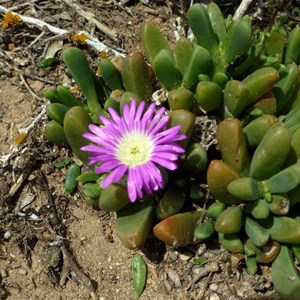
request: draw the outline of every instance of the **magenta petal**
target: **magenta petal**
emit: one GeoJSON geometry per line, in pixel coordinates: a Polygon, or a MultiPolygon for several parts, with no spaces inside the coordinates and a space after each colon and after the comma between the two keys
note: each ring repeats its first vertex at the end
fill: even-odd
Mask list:
{"type": "Polygon", "coordinates": [[[147,165],[148,171],[149,169],[149,174],[154,177],[158,179],[162,180],[162,176],[161,172],[157,166],[158,165],[154,164],[151,160],[147,165]]]}
{"type": "Polygon", "coordinates": [[[171,144],[155,145],[154,153],[164,152],[173,153],[181,153],[185,152],[184,148],[183,148],[175,143],[169,143],[171,144]]]}
{"type": "Polygon", "coordinates": [[[149,183],[151,179],[151,176],[148,175],[150,175],[146,170],[144,166],[139,167],[135,168],[136,176],[142,180],[142,186],[144,190],[145,190],[147,194],[150,194],[151,192],[151,188],[149,183]]]}
{"type": "Polygon", "coordinates": [[[123,177],[127,170],[127,167],[123,165],[120,165],[120,166],[114,169],[111,173],[106,176],[101,185],[103,189],[107,187],[111,184],[117,182],[123,177]]]}
{"type": "Polygon", "coordinates": [[[135,121],[138,122],[140,121],[141,117],[145,107],[146,104],[143,100],[139,105],[136,112],[135,117],[135,121]]]}
{"type": "Polygon", "coordinates": [[[157,139],[157,140],[163,137],[167,137],[166,136],[171,140],[173,140],[173,138],[175,138],[181,134],[179,134],[180,132],[180,127],[176,126],[169,128],[163,131],[158,133],[155,135],[155,139],[157,139]]]}
{"type": "Polygon", "coordinates": [[[134,119],[134,115],[133,115],[129,113],[130,114],[125,115],[124,113],[124,117],[126,125],[127,130],[130,131],[134,130],[134,126],[135,122],[134,119]]]}
{"type": "Polygon", "coordinates": [[[120,162],[118,160],[114,160],[112,159],[103,163],[98,167],[95,169],[96,173],[102,173],[107,172],[111,170],[116,168],[116,167],[120,165],[120,162]]]}
{"type": "Polygon", "coordinates": [[[154,113],[155,107],[155,103],[151,103],[150,105],[143,116],[141,120],[141,122],[145,123],[146,124],[152,117],[154,113]]]}
{"type": "Polygon", "coordinates": [[[179,141],[184,140],[188,137],[187,136],[183,134],[179,134],[181,135],[178,135],[176,139],[173,140],[175,141],[179,141]]]}
{"type": "Polygon", "coordinates": [[[123,107],[123,116],[125,116],[129,114],[129,104],[127,103],[125,103],[123,107]]]}
{"type": "Polygon", "coordinates": [[[116,123],[120,121],[121,119],[121,118],[117,112],[112,108],[110,108],[112,107],[108,108],[108,110],[110,114],[112,117],[112,118],[116,123]]]}
{"type": "Polygon", "coordinates": [[[121,116],[119,114],[114,108],[110,107],[108,109],[109,114],[114,118],[115,115],[116,117],[117,120],[121,118],[121,116]]]}
{"type": "Polygon", "coordinates": [[[91,141],[96,144],[115,148],[117,143],[119,139],[117,139],[113,136],[106,134],[105,138],[102,138],[98,136],[96,136],[90,133],[84,133],[82,136],[87,139],[91,141]]]}
{"type": "Polygon", "coordinates": [[[151,194],[152,193],[151,184],[150,186],[151,176],[144,170],[146,169],[142,168],[139,170],[140,174],[140,175],[143,179],[143,189],[147,194],[151,194]]]}
{"type": "Polygon", "coordinates": [[[136,185],[135,186],[137,194],[138,199],[143,197],[142,188],[143,190],[143,184],[144,184],[143,180],[140,175],[138,170],[139,170],[138,166],[137,168],[132,169],[132,173],[134,181],[136,185]]]}
{"type": "Polygon", "coordinates": [[[100,121],[106,126],[111,125],[113,121],[111,118],[108,118],[104,116],[99,116],[100,121]]]}
{"type": "Polygon", "coordinates": [[[135,117],[136,109],[136,101],[137,100],[133,99],[132,100],[130,103],[129,116],[133,118],[135,117]]]}
{"type": "Polygon", "coordinates": [[[110,154],[101,154],[97,155],[89,158],[92,159],[97,163],[100,163],[112,160],[116,159],[114,158],[116,157],[110,154]]]}
{"type": "Polygon", "coordinates": [[[169,134],[164,132],[164,134],[160,135],[158,134],[155,136],[153,140],[155,140],[156,144],[163,144],[167,143],[171,141],[177,141],[182,139],[181,136],[182,135],[179,135],[174,132],[169,132],[169,134]]]}
{"type": "Polygon", "coordinates": [[[133,173],[131,169],[130,168],[128,172],[127,187],[128,195],[131,202],[135,202],[137,197],[137,194],[135,184],[133,177],[133,173]]]}
{"type": "Polygon", "coordinates": [[[169,152],[157,152],[159,153],[154,153],[154,156],[157,158],[168,159],[166,160],[176,161],[178,159],[178,155],[177,154],[173,154],[169,152]]]}
{"type": "Polygon", "coordinates": [[[105,136],[105,127],[100,127],[93,124],[92,124],[90,125],[89,126],[89,130],[94,134],[99,137],[100,137],[104,138],[105,136]]]}
{"type": "Polygon", "coordinates": [[[167,146],[170,150],[171,151],[177,153],[184,153],[185,151],[185,149],[177,144],[175,143],[168,143],[167,145],[166,143],[166,148],[167,146]]]}
{"type": "Polygon", "coordinates": [[[101,143],[102,139],[101,137],[100,139],[100,137],[90,133],[86,133],[82,134],[83,137],[88,140],[97,144],[97,143],[101,143]]]}
{"type": "Polygon", "coordinates": [[[91,157],[89,157],[89,162],[86,164],[89,166],[94,165],[92,164],[98,163],[98,160],[91,157]]]}
{"type": "Polygon", "coordinates": [[[165,111],[165,108],[160,108],[162,109],[159,109],[156,113],[154,117],[151,121],[148,126],[148,132],[152,132],[151,131],[157,124],[158,123],[160,122],[163,115],[165,111]]]}
{"type": "Polygon", "coordinates": [[[92,152],[96,154],[100,153],[103,154],[112,154],[112,150],[110,149],[97,146],[91,145],[86,145],[88,146],[84,146],[80,148],[80,150],[85,151],[92,152]]]}
{"type": "Polygon", "coordinates": [[[169,170],[173,170],[177,169],[177,165],[173,162],[169,161],[165,159],[162,159],[157,157],[153,157],[152,160],[153,161],[169,170]]]}
{"type": "Polygon", "coordinates": [[[138,167],[132,169],[132,173],[134,180],[137,190],[142,190],[143,186],[143,178],[142,178],[137,170],[140,168],[138,167]]]}
{"type": "Polygon", "coordinates": [[[167,124],[169,120],[169,117],[168,116],[164,116],[160,121],[160,122],[157,123],[149,132],[150,135],[154,135],[155,134],[165,127],[167,124]]]}
{"type": "Polygon", "coordinates": [[[144,167],[149,175],[151,180],[150,181],[151,188],[154,190],[158,190],[159,188],[163,188],[163,180],[162,175],[160,171],[156,165],[152,162],[150,160],[150,162],[144,165],[144,167]]]}
{"type": "MultiPolygon", "coordinates": [[[[123,117],[124,121],[128,124],[128,119],[130,115],[131,104],[130,103],[126,103],[123,107],[123,117]]],[[[135,99],[132,99],[132,101],[135,101],[135,99]]]]}

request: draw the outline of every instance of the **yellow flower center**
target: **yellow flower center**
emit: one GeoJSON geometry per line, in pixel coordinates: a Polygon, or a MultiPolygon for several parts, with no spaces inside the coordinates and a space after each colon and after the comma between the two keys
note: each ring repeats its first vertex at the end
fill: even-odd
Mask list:
{"type": "Polygon", "coordinates": [[[125,134],[120,141],[116,152],[116,156],[121,162],[129,167],[135,167],[143,164],[149,161],[151,158],[153,150],[153,143],[150,138],[146,135],[142,133],[134,132],[130,132],[125,134]]]}

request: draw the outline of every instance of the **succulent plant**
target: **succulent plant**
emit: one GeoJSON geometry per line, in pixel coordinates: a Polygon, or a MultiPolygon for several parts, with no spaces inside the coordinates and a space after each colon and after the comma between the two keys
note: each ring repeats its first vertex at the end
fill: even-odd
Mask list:
{"type": "Polygon", "coordinates": [[[258,32],[252,29],[251,21],[248,15],[239,20],[225,19],[217,5],[212,2],[205,8],[201,3],[191,6],[187,14],[189,25],[195,37],[193,42],[183,37],[177,41],[174,50],[156,26],[146,21],[140,28],[145,57],[140,53],[133,53],[124,59],[121,68],[117,68],[109,59],[100,59],[100,77],[93,72],[83,52],[75,47],[63,50],[61,57],[82,93],[84,99],[78,99],[65,87],[59,86],[46,92],[45,97],[51,101],[46,110],[50,120],[45,129],[45,137],[56,144],[68,144],[79,159],[88,164],[86,172],[76,178],[83,187],[87,203],[117,214],[116,233],[127,248],[142,248],[151,230],[158,239],[175,247],[187,245],[216,237],[224,248],[231,252],[241,252],[245,254],[248,271],[255,275],[259,263],[273,263],[273,278],[275,289],[283,299],[296,299],[296,291],[300,290],[299,275],[294,266],[292,256],[300,257],[300,162],[300,146],[299,142],[300,128],[300,30],[297,26],[286,36],[275,26],[269,31],[258,32]],[[202,144],[194,129],[198,117],[213,115],[219,122],[215,129],[216,147],[202,144]],[[166,101],[158,103],[156,108],[151,98],[153,92],[158,85],[166,92],[166,101]],[[207,210],[198,208],[205,192],[209,204],[207,210]],[[289,281],[282,269],[296,277],[294,281],[289,281]],[[208,185],[204,193],[202,187],[208,185]]]}

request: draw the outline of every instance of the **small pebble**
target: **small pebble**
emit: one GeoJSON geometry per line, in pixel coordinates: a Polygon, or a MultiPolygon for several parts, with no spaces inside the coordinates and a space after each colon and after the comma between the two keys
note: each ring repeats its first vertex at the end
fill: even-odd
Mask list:
{"type": "Polygon", "coordinates": [[[200,256],[204,253],[206,249],[206,245],[205,244],[201,244],[198,249],[197,252],[198,255],[200,256]]]}
{"type": "Polygon", "coordinates": [[[20,211],[24,209],[27,206],[33,202],[35,198],[35,195],[31,193],[27,193],[23,199],[19,200],[20,202],[19,209],[20,211]]]}
{"type": "Polygon", "coordinates": [[[214,291],[217,291],[218,289],[218,285],[213,283],[213,284],[210,285],[210,289],[214,291]]]}
{"type": "Polygon", "coordinates": [[[176,261],[178,257],[177,256],[175,252],[171,251],[169,253],[169,258],[171,262],[176,261]]]}
{"type": "Polygon", "coordinates": [[[10,230],[9,230],[5,232],[3,236],[5,240],[6,239],[9,239],[10,238],[12,234],[10,230]]]}
{"type": "Polygon", "coordinates": [[[72,19],[70,15],[66,12],[62,12],[60,15],[61,19],[71,21],[72,19]]]}
{"type": "Polygon", "coordinates": [[[105,234],[108,235],[112,234],[112,229],[108,226],[106,226],[105,230],[105,234]]]}
{"type": "Polygon", "coordinates": [[[21,264],[17,262],[12,262],[11,267],[13,269],[19,269],[21,266],[21,264]]]}
{"type": "Polygon", "coordinates": [[[195,263],[193,262],[188,262],[186,266],[187,269],[192,269],[194,267],[195,263]]]}
{"type": "Polygon", "coordinates": [[[179,256],[181,260],[186,261],[190,260],[193,256],[192,254],[180,254],[179,256]]]}
{"type": "Polygon", "coordinates": [[[27,275],[27,270],[23,269],[19,269],[18,272],[19,274],[23,275],[27,275]]]}
{"type": "Polygon", "coordinates": [[[33,221],[38,221],[42,219],[37,215],[38,214],[32,213],[29,218],[29,219],[33,221]]]}
{"type": "Polygon", "coordinates": [[[218,272],[219,268],[218,264],[214,262],[206,264],[204,266],[200,266],[200,267],[193,269],[193,282],[195,283],[201,279],[202,278],[206,276],[211,272],[214,273],[214,272],[218,272]]]}
{"type": "Polygon", "coordinates": [[[220,300],[220,297],[216,294],[212,294],[209,299],[210,300],[220,300]]]}
{"type": "Polygon", "coordinates": [[[79,166],[81,167],[83,164],[81,160],[75,157],[72,158],[75,163],[79,166]]]}
{"type": "Polygon", "coordinates": [[[0,272],[1,277],[4,278],[8,276],[8,273],[6,269],[1,269],[0,272]]]}
{"type": "Polygon", "coordinates": [[[37,177],[35,175],[31,174],[30,174],[28,178],[28,181],[32,181],[37,177]]]}
{"type": "Polygon", "coordinates": [[[269,282],[265,283],[265,287],[264,285],[265,289],[269,289],[271,287],[271,283],[269,282]]]}
{"type": "Polygon", "coordinates": [[[0,287],[0,299],[2,299],[6,298],[7,295],[5,290],[4,289],[0,287]]]}
{"type": "Polygon", "coordinates": [[[10,43],[9,42],[8,47],[9,50],[13,50],[15,47],[15,43],[10,43]]]}
{"type": "Polygon", "coordinates": [[[168,269],[167,273],[172,282],[174,283],[176,287],[181,287],[181,283],[179,275],[173,270],[172,269],[168,269]]]}
{"type": "Polygon", "coordinates": [[[161,24],[163,22],[162,18],[158,17],[157,16],[153,22],[157,24],[161,24]]]}
{"type": "Polygon", "coordinates": [[[172,286],[170,284],[167,280],[164,280],[164,285],[169,292],[172,290],[172,286]]]}
{"type": "Polygon", "coordinates": [[[47,23],[53,23],[57,21],[52,17],[50,17],[46,16],[45,18],[44,16],[44,21],[47,23]]]}

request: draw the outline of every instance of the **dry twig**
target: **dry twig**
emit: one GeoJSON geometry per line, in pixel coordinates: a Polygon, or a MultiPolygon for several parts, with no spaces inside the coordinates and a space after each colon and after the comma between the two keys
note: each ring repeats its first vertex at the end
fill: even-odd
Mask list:
{"type": "MultiPolygon", "coordinates": [[[[70,273],[72,275],[73,279],[87,287],[92,291],[95,289],[92,281],[82,270],[76,260],[73,254],[69,249],[69,246],[64,236],[62,236],[60,232],[59,235],[51,226],[49,222],[46,218],[43,218],[46,226],[49,231],[53,236],[55,240],[53,244],[54,244],[60,247],[63,255],[63,269],[61,273],[60,286],[64,286],[70,273]]],[[[40,171],[40,176],[42,187],[44,191],[46,191],[47,196],[50,207],[51,207],[54,218],[57,225],[61,225],[61,221],[58,215],[57,210],[48,185],[47,179],[44,173],[40,171]]]]}
{"type": "Polygon", "coordinates": [[[235,12],[233,16],[233,20],[236,20],[241,18],[245,13],[249,7],[253,0],[242,0],[242,1],[239,6],[235,12]]]}
{"type": "Polygon", "coordinates": [[[207,291],[208,285],[212,277],[212,273],[211,271],[206,279],[205,284],[201,289],[198,294],[196,298],[196,300],[200,300],[204,299],[204,296],[207,291]]]}
{"type": "MultiPolygon", "coordinates": [[[[33,25],[37,27],[43,31],[48,31],[53,33],[58,36],[65,36],[71,33],[71,31],[59,28],[51,25],[41,20],[32,17],[28,17],[23,15],[18,14],[14,12],[14,14],[15,14],[21,18],[25,23],[33,25]]],[[[88,33],[84,31],[81,32],[89,38],[86,40],[86,44],[90,45],[98,51],[105,51],[109,52],[110,51],[119,56],[124,56],[124,54],[120,52],[109,47],[88,33]]],[[[5,13],[6,13],[11,10],[4,7],[5,6],[0,5],[0,12],[5,13]]]]}
{"type": "Polygon", "coordinates": [[[26,77],[43,82],[51,85],[55,85],[55,82],[51,80],[46,79],[41,77],[35,76],[28,73],[24,73],[23,75],[25,79],[26,77]]]}
{"type": "Polygon", "coordinates": [[[34,99],[42,100],[32,89],[29,85],[24,77],[24,75],[20,74],[20,77],[21,81],[31,95],[34,99]]]}
{"type": "Polygon", "coordinates": [[[8,194],[10,200],[16,193],[17,193],[19,189],[22,185],[25,180],[27,179],[31,172],[34,165],[34,164],[31,160],[31,163],[27,166],[26,167],[22,173],[18,178],[14,184],[11,187],[8,194]]]}
{"type": "Polygon", "coordinates": [[[116,37],[116,31],[112,29],[110,29],[99,21],[99,20],[95,18],[95,14],[90,10],[84,7],[75,1],[73,0],[63,0],[67,5],[71,7],[81,16],[87,20],[92,23],[101,31],[107,35],[113,40],[116,42],[118,41],[116,37]]]}
{"type": "Polygon", "coordinates": [[[61,271],[60,286],[64,286],[69,275],[70,273],[76,281],[79,282],[90,289],[90,290],[94,290],[95,289],[93,283],[89,277],[82,271],[75,258],[68,248],[67,242],[65,240],[62,236],[57,234],[53,228],[51,226],[47,219],[44,218],[44,223],[45,223],[48,230],[53,236],[56,242],[52,243],[52,244],[60,247],[63,255],[63,259],[64,263],[62,273],[61,271]]]}
{"type": "MultiPolygon", "coordinates": [[[[41,112],[38,115],[31,123],[31,124],[24,129],[22,133],[24,133],[27,137],[32,130],[40,121],[46,112],[46,110],[44,107],[41,112]]],[[[1,160],[2,164],[1,168],[5,168],[7,165],[11,157],[19,151],[19,145],[17,144],[15,144],[11,150],[11,152],[7,154],[0,157],[0,162],[1,160]]]]}

